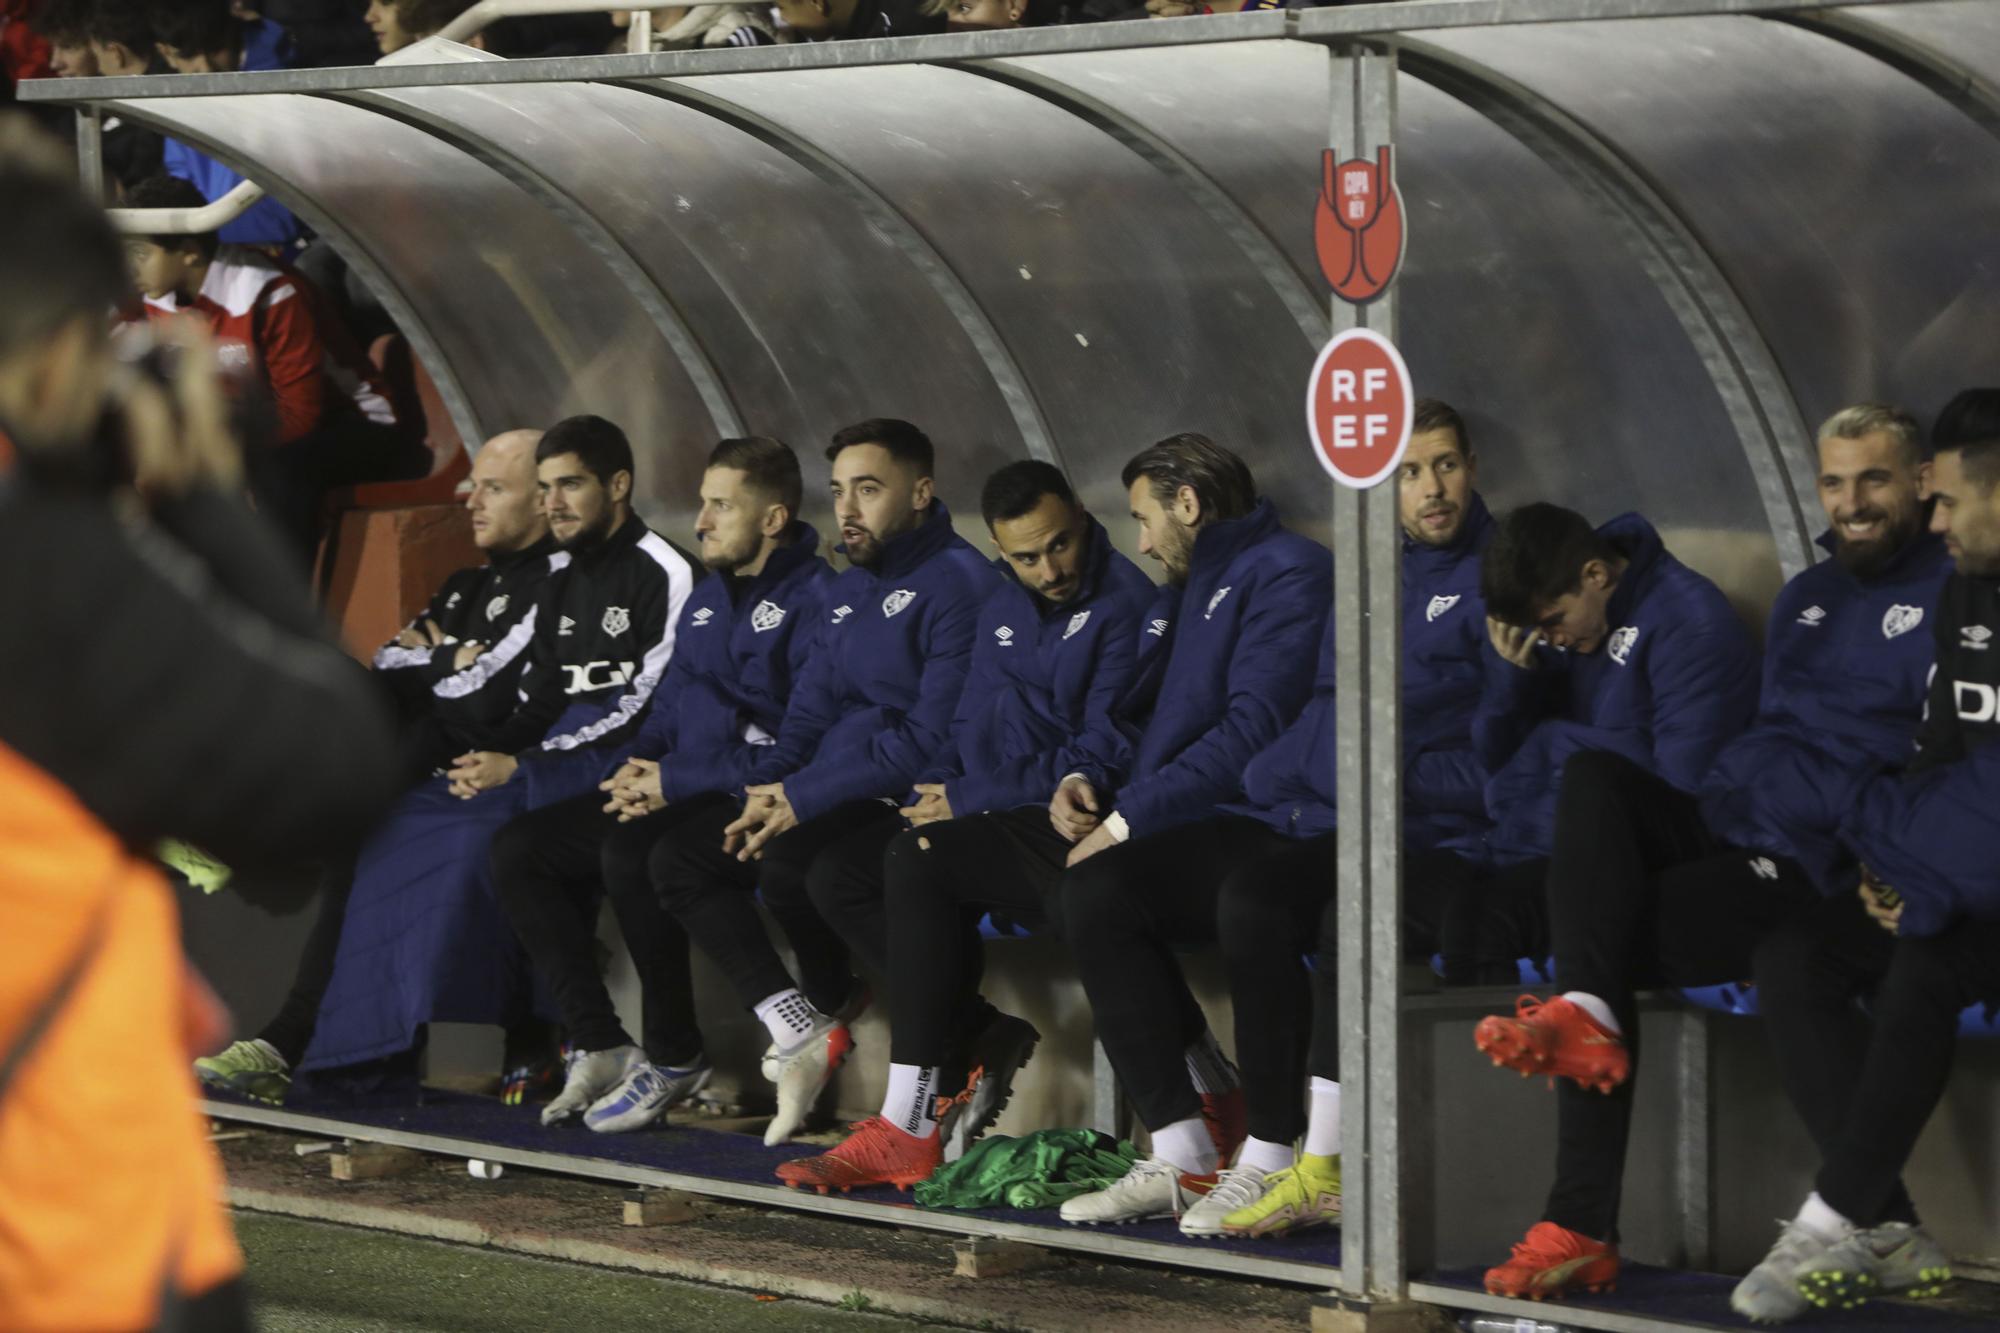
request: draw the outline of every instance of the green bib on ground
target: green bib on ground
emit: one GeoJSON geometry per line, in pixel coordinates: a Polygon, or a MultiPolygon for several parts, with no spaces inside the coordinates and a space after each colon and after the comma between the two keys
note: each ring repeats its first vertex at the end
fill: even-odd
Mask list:
{"type": "Polygon", "coordinates": [[[974,1145],[958,1161],[942,1167],[913,1190],[916,1202],[925,1208],[971,1210],[1005,1206],[1023,1209],[1048,1208],[1074,1196],[1103,1189],[1126,1173],[1139,1154],[1132,1144],[1092,1130],[1041,1130],[1019,1137],[986,1137],[974,1145]]]}

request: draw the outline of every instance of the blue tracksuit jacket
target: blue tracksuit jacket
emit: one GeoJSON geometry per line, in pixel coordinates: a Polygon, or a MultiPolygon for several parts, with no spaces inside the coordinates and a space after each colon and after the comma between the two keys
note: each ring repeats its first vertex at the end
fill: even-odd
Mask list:
{"type": "MultiPolygon", "coordinates": [[[[1475,494],[1460,534],[1441,549],[1403,538],[1401,615],[1404,839],[1412,848],[1475,847],[1486,825],[1485,774],[1471,745],[1471,721],[1484,684],[1485,614],[1479,589],[1481,557],[1495,525],[1482,499],[1475,494]]],[[[1251,761],[1243,776],[1247,802],[1235,810],[1259,818],[1286,835],[1304,838],[1331,833],[1336,827],[1335,621],[1329,615],[1312,699],[1296,722],[1251,761]]]]}
{"type": "MultiPolygon", "coordinates": [[[[300,227],[295,217],[275,199],[267,196],[217,232],[221,242],[290,248],[300,240],[300,227]]],[[[163,167],[168,174],[191,181],[211,203],[245,179],[240,174],[182,142],[168,137],[163,143],[163,167]]],[[[245,72],[290,69],[293,61],[291,36],[283,27],[265,18],[246,24],[239,70],[245,72]]]]}
{"type": "Polygon", "coordinates": [[[1537,647],[1538,669],[1517,669],[1486,647],[1487,681],[1472,728],[1475,750],[1489,773],[1487,804],[1494,826],[1487,839],[1492,860],[1504,864],[1550,855],[1562,772],[1571,755],[1595,749],[1621,753],[1683,790],[1695,793],[1723,745],[1743,730],[1756,710],[1757,656],[1749,635],[1716,585],[1668,554],[1651,524],[1635,513],[1615,518],[1598,530],[1620,548],[1629,562],[1607,608],[1610,630],[1604,644],[1587,656],[1537,647]]]}
{"type": "MultiPolygon", "coordinates": [[[[1952,563],[1941,539],[1926,532],[1908,544],[1887,567],[1863,582],[1831,558],[1793,578],[1778,595],[1769,618],[1759,712],[1752,729],[1725,747],[1700,789],[1704,819],[1715,833],[1730,844],[1792,858],[1828,893],[1853,888],[1854,867],[1823,820],[1799,813],[1817,806],[1857,768],[1900,767],[1910,762],[1934,653],[1931,617],[1952,563]]],[[[1834,550],[1830,532],[1820,544],[1834,550]]]]}
{"type": "Polygon", "coordinates": [[[1211,524],[1197,533],[1186,586],[1161,592],[1140,633],[1162,640],[1148,657],[1142,644],[1142,665],[1119,715],[1138,734],[1128,762],[1085,764],[1078,769],[1124,818],[1133,839],[1196,820],[1241,797],[1246,763],[1297,717],[1311,695],[1318,647],[1331,602],[1331,555],[1323,546],[1283,529],[1268,498],[1242,518],[1211,524]]]}
{"type": "Polygon", "coordinates": [[[1002,577],[978,551],[954,532],[945,503],[935,499],[924,523],[886,543],[876,569],[848,568],[826,589],[818,646],[788,705],[776,744],[754,759],[749,784],[782,781],[793,810],[802,823],[848,802],[876,798],[900,799],[943,749],[968,673],[978,610],[1002,577]]]}
{"type": "Polygon", "coordinates": [[[788,700],[813,651],[825,611],[824,597],[836,574],[818,553],[819,535],[801,522],[755,578],[743,579],[712,573],[696,587],[682,614],[669,671],[629,749],[632,755],[660,761],[662,795],[671,803],[709,792],[738,793],[759,753],[775,741],[788,700]]]}
{"type": "Polygon", "coordinates": [[[1130,685],[1137,662],[1142,614],[1151,606],[1157,588],[1134,563],[1113,548],[1109,534],[1091,518],[1087,538],[1089,546],[1077,596],[1063,605],[1051,604],[1010,574],[980,609],[969,674],[944,752],[920,781],[943,782],[955,817],[1046,803],[1063,777],[1090,763],[1116,763],[1124,757],[1129,744],[1115,722],[1115,707],[1130,685]]]}

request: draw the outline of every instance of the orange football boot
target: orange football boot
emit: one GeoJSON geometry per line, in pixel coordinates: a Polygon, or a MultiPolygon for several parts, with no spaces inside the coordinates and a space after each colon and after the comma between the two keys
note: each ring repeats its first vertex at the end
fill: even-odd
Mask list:
{"type": "Polygon", "coordinates": [[[1630,1054],[1621,1036],[1608,1030],[1581,1008],[1560,996],[1542,1002],[1528,994],[1518,998],[1516,1016],[1491,1015],[1481,1020],[1475,1031],[1475,1045],[1496,1064],[1514,1069],[1524,1076],[1547,1074],[1553,1087],[1555,1077],[1571,1077],[1579,1086],[1608,1094],[1630,1076],[1630,1054]]]}
{"type": "Polygon", "coordinates": [[[1566,1295],[1574,1287],[1593,1293],[1614,1291],[1620,1265],[1617,1248],[1544,1220],[1531,1228],[1522,1242],[1514,1244],[1509,1261],[1487,1271],[1483,1280],[1488,1294],[1538,1300],[1566,1295]]]}
{"type": "Polygon", "coordinates": [[[824,1154],[788,1161],[776,1167],[776,1176],[790,1187],[815,1189],[821,1194],[887,1184],[906,1190],[929,1177],[942,1163],[942,1137],[935,1132],[921,1139],[901,1131],[879,1115],[853,1124],[851,1136],[824,1154]]]}

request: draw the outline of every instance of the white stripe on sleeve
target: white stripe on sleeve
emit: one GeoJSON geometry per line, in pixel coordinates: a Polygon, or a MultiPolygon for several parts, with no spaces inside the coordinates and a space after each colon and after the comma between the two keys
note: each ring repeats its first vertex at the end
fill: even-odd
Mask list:
{"type": "Polygon", "coordinates": [[[674,648],[677,625],[686,602],[695,587],[692,568],[686,560],[657,534],[649,532],[637,545],[661,566],[668,582],[668,601],[662,637],[647,650],[631,691],[622,696],[615,707],[603,717],[571,734],[546,739],[541,747],[550,750],[570,750],[593,742],[629,723],[647,703],[665,673],[674,648]]]}

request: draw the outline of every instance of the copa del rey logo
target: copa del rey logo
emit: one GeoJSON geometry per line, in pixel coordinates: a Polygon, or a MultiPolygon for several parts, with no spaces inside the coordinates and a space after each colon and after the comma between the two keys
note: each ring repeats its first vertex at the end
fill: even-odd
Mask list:
{"type": "Polygon", "coordinates": [[[1885,639],[1894,639],[1919,626],[1924,618],[1924,610],[1920,607],[1904,604],[1899,604],[1891,607],[1885,614],[1882,625],[1882,631],[1885,639]]]}
{"type": "Polygon", "coordinates": [[[885,597],[882,604],[882,612],[885,618],[893,617],[905,609],[915,600],[917,592],[907,589],[899,589],[892,592],[885,597]]]}
{"type": "Polygon", "coordinates": [[[1626,664],[1639,636],[1640,631],[1637,627],[1626,626],[1612,632],[1607,641],[1607,650],[1612,660],[1621,666],[1626,664]]]}
{"type": "Polygon", "coordinates": [[[1434,622],[1441,616],[1454,607],[1461,599],[1461,595],[1439,595],[1432,598],[1428,606],[1426,618],[1428,622],[1434,622]]]}
{"type": "Polygon", "coordinates": [[[1334,150],[1323,153],[1321,186],[1315,209],[1314,234],[1316,252],[1324,278],[1342,299],[1358,304],[1378,298],[1394,278],[1402,260],[1406,239],[1405,215],[1393,171],[1393,148],[1384,144],[1376,149],[1375,160],[1338,161],[1334,150]]]}
{"type": "Polygon", "coordinates": [[[753,633],[762,633],[777,628],[785,618],[786,612],[784,608],[767,599],[760,602],[753,610],[751,618],[753,633]]]}

